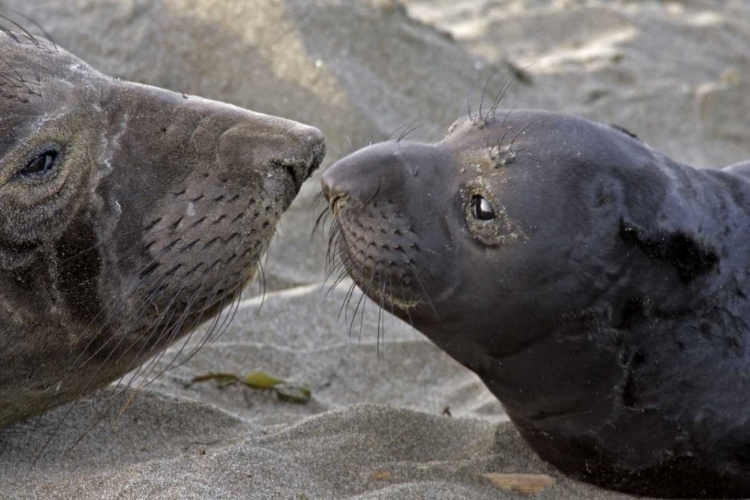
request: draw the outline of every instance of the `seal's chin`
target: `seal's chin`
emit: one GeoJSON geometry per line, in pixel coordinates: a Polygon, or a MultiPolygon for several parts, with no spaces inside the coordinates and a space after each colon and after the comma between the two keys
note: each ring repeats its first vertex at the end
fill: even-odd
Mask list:
{"type": "Polygon", "coordinates": [[[386,281],[386,286],[382,288],[374,288],[368,293],[368,297],[377,303],[379,303],[385,310],[398,310],[406,312],[413,310],[423,303],[423,301],[415,298],[408,298],[395,296],[393,289],[388,287],[386,281]]]}

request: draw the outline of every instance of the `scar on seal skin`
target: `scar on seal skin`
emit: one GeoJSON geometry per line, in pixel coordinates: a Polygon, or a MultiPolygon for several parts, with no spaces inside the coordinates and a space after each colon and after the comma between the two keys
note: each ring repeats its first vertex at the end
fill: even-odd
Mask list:
{"type": "Polygon", "coordinates": [[[0,428],[75,399],[122,376],[211,318],[210,333],[216,333],[228,320],[219,312],[237,301],[243,286],[253,277],[259,258],[275,231],[276,223],[325,154],[324,136],[315,128],[216,102],[106,77],[49,41],[6,31],[0,35],[0,312],[0,428]]]}
{"type": "Polygon", "coordinates": [[[622,130],[575,117],[540,111],[497,112],[485,117],[458,120],[444,140],[435,144],[395,141],[367,147],[339,161],[323,175],[322,185],[335,219],[333,245],[350,275],[368,296],[415,327],[462,364],[477,373],[502,404],[524,438],[541,457],[573,477],[608,488],[654,497],[750,498],[750,162],[716,170],[701,170],[677,163],[622,130]]]}

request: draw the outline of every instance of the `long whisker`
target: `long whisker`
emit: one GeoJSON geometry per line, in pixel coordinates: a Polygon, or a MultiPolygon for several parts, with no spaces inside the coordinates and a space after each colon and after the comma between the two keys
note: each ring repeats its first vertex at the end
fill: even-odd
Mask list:
{"type": "Polygon", "coordinates": [[[0,14],[0,19],[4,19],[11,23],[22,31],[25,37],[30,41],[36,46],[39,47],[40,45],[39,41],[21,25],[12,19],[4,15],[0,14]]]}
{"type": "MultiPolygon", "coordinates": [[[[376,345],[376,349],[379,359],[380,355],[381,327],[382,315],[386,290],[386,281],[382,280],[382,286],[380,292],[380,296],[378,312],[377,333],[376,345]]],[[[383,340],[385,336],[383,329],[383,340]]],[[[379,274],[379,280],[380,278],[380,272],[379,274]]]]}
{"type": "Polygon", "coordinates": [[[42,25],[32,18],[22,13],[6,7],[2,7],[6,10],[12,13],[21,17],[27,21],[31,23],[40,30],[48,41],[52,44],[56,51],[60,51],[57,45],[49,33],[42,25]]]}
{"type": "Polygon", "coordinates": [[[435,317],[439,324],[441,328],[445,329],[445,327],[426,289],[421,279],[419,278],[417,270],[413,265],[414,274],[413,275],[419,284],[435,316],[435,317]]]}
{"type": "Polygon", "coordinates": [[[419,125],[418,123],[422,118],[417,118],[411,122],[398,137],[395,142],[400,142],[413,132],[426,125],[425,123],[419,125]]]}
{"type": "MultiPolygon", "coordinates": [[[[179,363],[174,367],[182,366],[193,358],[206,344],[218,322],[223,310],[223,302],[225,299],[225,295],[222,295],[222,299],[220,301],[220,308],[219,312],[214,318],[212,323],[206,331],[203,338],[199,342],[180,363],[179,363]]],[[[200,323],[210,307],[216,305],[215,299],[219,292],[225,285],[225,276],[227,275],[222,274],[221,279],[217,281],[213,288],[210,299],[206,301],[202,310],[197,316],[193,326],[195,326],[200,323]]]]}
{"type": "Polygon", "coordinates": [[[485,120],[485,124],[486,122],[494,117],[499,106],[503,98],[508,90],[510,86],[515,80],[515,75],[511,74],[506,80],[494,100],[485,120]]]}
{"type": "Polygon", "coordinates": [[[482,111],[485,98],[488,88],[490,84],[495,77],[500,71],[500,69],[496,69],[490,76],[485,83],[481,96],[480,101],[478,113],[478,120],[486,124],[489,116],[489,111],[487,117],[483,117],[482,111]]]}
{"type": "Polygon", "coordinates": [[[474,92],[473,86],[469,92],[467,99],[467,114],[471,122],[474,122],[474,118],[472,115],[472,104],[474,92]]]}
{"type": "MultiPolygon", "coordinates": [[[[73,369],[80,369],[84,366],[100,352],[113,339],[120,338],[115,347],[109,351],[103,363],[99,364],[95,372],[84,386],[77,397],[69,406],[63,416],[58,422],[51,434],[35,457],[32,463],[32,467],[34,467],[43,454],[60,428],[76,406],[113,354],[119,347],[127,335],[118,335],[122,331],[126,324],[121,325],[117,332],[109,337],[102,346],[83,363],[79,365],[79,361],[98,334],[106,328],[114,316],[114,312],[102,326],[89,343],[73,363],[71,367],[63,377],[63,381],[69,376],[73,369]]],[[[170,308],[168,307],[153,324],[158,325],[160,320],[163,315],[170,308]]],[[[143,303],[141,308],[149,306],[150,298],[143,303]]],[[[159,292],[161,288],[157,288],[151,295],[159,292]]]]}

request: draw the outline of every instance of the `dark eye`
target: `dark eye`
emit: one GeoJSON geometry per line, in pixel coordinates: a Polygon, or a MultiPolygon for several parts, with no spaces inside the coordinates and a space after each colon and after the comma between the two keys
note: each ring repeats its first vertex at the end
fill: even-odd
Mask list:
{"type": "Polygon", "coordinates": [[[472,213],[475,219],[482,221],[492,220],[496,218],[495,212],[489,202],[484,198],[480,196],[474,196],[471,201],[472,213]]]}
{"type": "Polygon", "coordinates": [[[19,172],[19,175],[26,177],[36,176],[43,176],[49,173],[55,166],[58,155],[57,151],[51,150],[52,151],[47,151],[37,156],[29,162],[25,168],[19,172]]]}

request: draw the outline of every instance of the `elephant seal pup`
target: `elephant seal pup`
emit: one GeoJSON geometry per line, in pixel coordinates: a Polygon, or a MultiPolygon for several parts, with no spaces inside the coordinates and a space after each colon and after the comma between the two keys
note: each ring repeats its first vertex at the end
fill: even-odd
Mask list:
{"type": "Polygon", "coordinates": [[[275,117],[254,113],[229,105],[108,78],[50,42],[4,31],[0,36],[0,392],[0,427],[72,400],[119,377],[232,304],[253,273],[278,220],[324,155],[324,139],[317,129],[275,117]]]}
{"type": "Polygon", "coordinates": [[[339,161],[325,173],[321,184],[335,218],[335,245],[349,273],[370,298],[413,325],[458,361],[478,374],[504,406],[524,438],[541,457],[576,478],[628,493],[666,497],[750,497],[750,194],[750,163],[718,170],[701,170],[676,163],[620,129],[573,117],[538,111],[516,111],[458,121],[440,143],[391,142],[367,147],[339,161]]]}

